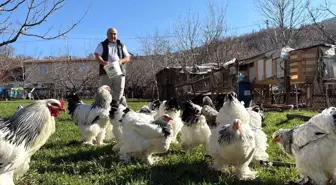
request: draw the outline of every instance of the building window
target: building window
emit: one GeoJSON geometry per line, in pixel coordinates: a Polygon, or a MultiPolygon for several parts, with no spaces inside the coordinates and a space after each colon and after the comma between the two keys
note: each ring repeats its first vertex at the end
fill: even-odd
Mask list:
{"type": "Polygon", "coordinates": [[[88,72],[88,65],[84,64],[80,64],[80,66],[79,71],[82,72],[88,72]]]}
{"type": "Polygon", "coordinates": [[[40,66],[39,67],[39,73],[42,74],[47,74],[48,72],[48,66],[42,65],[40,66]]]}

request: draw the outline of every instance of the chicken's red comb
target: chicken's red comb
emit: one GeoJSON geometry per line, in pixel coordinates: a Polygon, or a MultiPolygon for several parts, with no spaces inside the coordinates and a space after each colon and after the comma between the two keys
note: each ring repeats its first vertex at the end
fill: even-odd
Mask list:
{"type": "Polygon", "coordinates": [[[60,102],[62,108],[64,108],[64,106],[65,104],[63,99],[61,99],[60,102]]]}

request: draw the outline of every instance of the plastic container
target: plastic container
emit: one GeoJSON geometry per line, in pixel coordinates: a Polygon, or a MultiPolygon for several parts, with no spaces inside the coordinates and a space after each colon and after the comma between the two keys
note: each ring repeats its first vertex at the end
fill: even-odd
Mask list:
{"type": "Polygon", "coordinates": [[[122,72],[120,66],[119,61],[114,61],[116,62],[109,63],[109,64],[104,66],[104,68],[106,72],[110,79],[111,78],[112,78],[122,75],[122,72]]]}

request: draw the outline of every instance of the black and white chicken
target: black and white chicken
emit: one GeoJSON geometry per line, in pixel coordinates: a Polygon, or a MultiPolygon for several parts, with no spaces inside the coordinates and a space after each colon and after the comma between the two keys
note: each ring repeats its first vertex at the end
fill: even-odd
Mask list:
{"type": "Polygon", "coordinates": [[[155,116],[157,113],[159,109],[161,103],[160,100],[156,100],[149,102],[148,105],[145,105],[138,110],[137,112],[141,113],[145,113],[146,114],[155,116]]]}
{"type": "Polygon", "coordinates": [[[0,119],[0,184],[5,185],[14,185],[13,176],[18,178],[25,174],[29,168],[30,158],[46,143],[49,138],[55,131],[55,117],[59,116],[60,112],[64,110],[64,102],[54,99],[49,99],[45,100],[39,100],[19,110],[10,118],[0,119]]]}
{"type": "Polygon", "coordinates": [[[172,119],[173,119],[171,124],[172,128],[172,142],[174,143],[178,143],[177,138],[178,133],[180,132],[183,126],[183,123],[180,116],[180,107],[176,99],[172,97],[167,100],[165,100],[160,104],[158,112],[154,117],[154,118],[156,121],[159,117],[164,115],[165,114],[169,115],[172,119]]]}
{"type": "Polygon", "coordinates": [[[206,119],[201,113],[201,108],[200,106],[195,104],[190,100],[189,100],[184,103],[182,116],[182,120],[184,124],[181,130],[181,145],[183,149],[187,149],[187,150],[197,146],[201,144],[208,150],[209,142],[209,138],[211,134],[210,128],[207,124],[206,119]]]}
{"type": "Polygon", "coordinates": [[[219,111],[219,113],[216,119],[216,122],[220,123],[227,122],[232,122],[236,119],[240,119],[242,123],[250,125],[256,141],[255,142],[256,146],[252,162],[259,164],[264,161],[268,161],[269,156],[267,152],[266,151],[268,147],[267,138],[267,136],[262,129],[261,124],[262,126],[261,119],[261,118],[259,114],[255,112],[252,112],[252,116],[249,112],[244,106],[242,102],[238,101],[237,97],[237,93],[231,92],[226,97],[224,103],[222,107],[219,111]]]}
{"type": "Polygon", "coordinates": [[[280,129],[273,133],[272,141],[279,144],[283,151],[291,157],[295,159],[296,164],[296,168],[300,175],[304,178],[305,182],[310,179],[319,185],[334,184],[336,183],[336,142],[336,107],[330,107],[313,117],[307,122],[292,129],[280,129]]]}
{"type": "MultiPolygon", "coordinates": [[[[114,123],[113,120],[114,120],[113,117],[114,112],[117,110],[119,105],[121,105],[121,107],[125,107],[125,109],[128,105],[127,104],[126,97],[124,96],[122,96],[119,102],[119,104],[113,104],[111,105],[110,118],[112,119],[111,122],[109,122],[106,128],[106,135],[105,140],[109,141],[113,139],[119,140],[119,135],[117,134],[121,133],[119,131],[120,129],[118,128],[119,126],[118,120],[121,118],[117,119],[114,123]],[[115,130],[114,127],[114,126],[116,126],[115,130]],[[112,110],[113,109],[115,110],[112,110]]],[[[112,101],[114,101],[113,99],[112,101]]]]}
{"type": "Polygon", "coordinates": [[[233,166],[235,169],[235,173],[239,179],[244,180],[250,180],[255,179],[256,173],[249,168],[249,165],[253,158],[256,147],[254,135],[252,128],[249,124],[243,124],[240,119],[236,119],[231,122],[227,121],[221,122],[217,129],[213,131],[210,137],[210,154],[213,159],[213,168],[220,171],[225,172],[229,172],[228,166],[233,166]]]}
{"type": "Polygon", "coordinates": [[[104,145],[103,141],[104,141],[106,134],[106,128],[109,123],[109,112],[111,108],[110,104],[112,100],[112,97],[110,93],[110,87],[106,85],[102,85],[104,86],[99,87],[95,95],[95,100],[91,105],[83,103],[78,96],[74,94],[67,97],[69,114],[70,114],[77,125],[79,125],[82,135],[81,140],[85,144],[93,145],[95,144],[100,145],[104,145]]]}
{"type": "MultiPolygon", "coordinates": [[[[121,103],[117,105],[113,105],[111,108],[110,116],[112,119],[112,123],[113,127],[112,132],[114,136],[114,138],[117,142],[117,144],[113,146],[112,150],[115,151],[119,151],[122,143],[121,138],[123,132],[122,131],[122,124],[120,121],[124,112],[124,111],[127,107],[127,104],[122,103],[124,102],[119,102],[121,103]]],[[[135,114],[132,115],[149,120],[154,121],[154,114],[146,112],[141,111],[137,110],[135,114]]]]}
{"type": "Polygon", "coordinates": [[[137,113],[128,108],[123,111],[124,113],[120,121],[122,125],[122,130],[120,152],[120,159],[125,162],[129,162],[131,156],[139,157],[146,160],[149,164],[153,164],[155,162],[151,154],[162,153],[166,152],[169,148],[171,142],[172,130],[171,123],[172,119],[169,115],[165,114],[161,116],[155,121],[147,119],[146,117],[142,117],[137,113]]]}

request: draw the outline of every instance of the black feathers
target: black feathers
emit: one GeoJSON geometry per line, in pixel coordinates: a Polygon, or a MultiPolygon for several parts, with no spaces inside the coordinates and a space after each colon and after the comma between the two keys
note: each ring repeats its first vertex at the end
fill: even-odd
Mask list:
{"type": "Polygon", "coordinates": [[[119,121],[120,122],[122,122],[123,119],[127,113],[131,111],[131,109],[127,108],[123,110],[124,113],[119,121]]]}
{"type": "Polygon", "coordinates": [[[231,102],[232,101],[238,97],[236,93],[235,92],[231,92],[226,95],[226,100],[231,102]]]}
{"type": "Polygon", "coordinates": [[[180,109],[180,107],[176,99],[172,97],[168,99],[165,103],[166,110],[171,110],[176,111],[180,109]]]}
{"type": "Polygon", "coordinates": [[[222,145],[225,144],[230,144],[234,137],[234,133],[230,130],[230,124],[226,124],[228,125],[224,125],[219,132],[218,143],[222,145]]]}
{"type": "Polygon", "coordinates": [[[170,135],[171,135],[171,132],[172,128],[170,124],[160,122],[159,120],[154,120],[156,121],[152,121],[151,123],[159,126],[160,128],[161,126],[162,132],[166,138],[170,135]]]}
{"type": "Polygon", "coordinates": [[[191,126],[199,122],[199,117],[200,119],[201,114],[200,110],[193,104],[191,100],[187,100],[184,104],[184,109],[182,115],[182,120],[186,126],[191,126]]]}
{"type": "Polygon", "coordinates": [[[118,109],[119,105],[116,100],[112,100],[111,104],[111,108],[109,113],[109,117],[112,119],[114,119],[114,115],[115,113],[118,109]]]}
{"type": "Polygon", "coordinates": [[[147,107],[142,107],[139,111],[139,113],[150,114],[151,114],[151,110],[147,107]]]}
{"type": "Polygon", "coordinates": [[[149,107],[151,110],[155,110],[159,108],[161,104],[160,100],[155,100],[151,102],[149,107]]]}
{"type": "Polygon", "coordinates": [[[92,122],[92,124],[96,123],[99,119],[99,116],[96,116],[92,122]]]}
{"type": "Polygon", "coordinates": [[[131,110],[128,108],[124,109],[123,111],[125,114],[129,112],[131,110]]]}
{"type": "Polygon", "coordinates": [[[78,105],[82,104],[82,102],[78,95],[74,94],[67,96],[68,106],[68,113],[73,116],[73,114],[78,105]]]}

